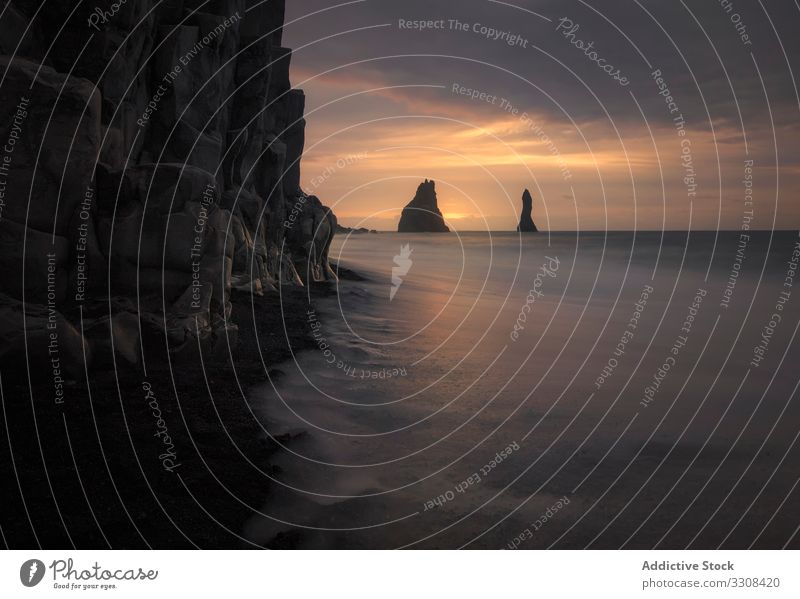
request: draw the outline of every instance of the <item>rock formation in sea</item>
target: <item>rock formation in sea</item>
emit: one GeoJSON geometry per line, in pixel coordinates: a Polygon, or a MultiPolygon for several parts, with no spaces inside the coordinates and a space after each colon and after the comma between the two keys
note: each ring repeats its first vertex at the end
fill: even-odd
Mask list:
{"type": "Polygon", "coordinates": [[[434,181],[426,179],[418,188],[415,196],[402,212],[398,227],[398,232],[450,232],[449,228],[445,224],[443,216],[438,207],[434,181]]]}
{"type": "Polygon", "coordinates": [[[237,323],[232,322],[230,295],[235,290],[258,294],[281,285],[336,279],[326,256],[338,222],[330,210],[300,189],[300,160],[304,144],[304,93],[291,87],[289,73],[291,51],[281,45],[285,0],[129,0],[97,9],[96,3],[50,2],[40,11],[40,0],[7,1],[0,40],[0,64],[4,77],[0,90],[0,280],[0,365],[13,356],[44,352],[52,345],[61,355],[63,369],[82,367],[81,346],[88,356],[112,343],[119,357],[134,363],[139,359],[140,331],[153,331],[165,337],[174,353],[188,345],[213,348],[236,341],[237,323]]]}
{"type": "Polygon", "coordinates": [[[532,197],[528,189],[525,189],[522,198],[522,206],[520,222],[517,228],[517,232],[537,232],[538,230],[532,218],[532,197]]]}
{"type": "Polygon", "coordinates": [[[371,234],[375,234],[378,232],[376,230],[363,227],[356,228],[346,227],[341,225],[337,225],[336,232],[342,234],[365,234],[369,233],[371,234]]]}

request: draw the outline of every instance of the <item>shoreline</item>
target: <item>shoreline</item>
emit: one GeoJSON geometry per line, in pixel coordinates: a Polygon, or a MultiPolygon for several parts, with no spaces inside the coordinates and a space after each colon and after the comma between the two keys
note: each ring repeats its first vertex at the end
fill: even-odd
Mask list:
{"type": "MultiPolygon", "coordinates": [[[[281,473],[271,460],[280,447],[305,432],[286,434],[272,439],[265,423],[258,423],[250,392],[254,386],[284,377],[280,365],[299,352],[317,348],[304,314],[316,299],[336,294],[335,283],[325,282],[303,287],[287,286],[260,296],[234,292],[232,320],[239,325],[238,342],[232,360],[215,361],[193,349],[168,359],[163,347],[147,348],[147,377],[141,369],[117,363],[118,378],[112,367],[89,374],[90,385],[74,382],[65,388],[64,403],[55,407],[48,399],[50,391],[47,382],[29,388],[26,380],[2,380],[3,426],[13,447],[3,444],[1,464],[9,484],[7,513],[30,513],[30,518],[2,522],[7,547],[35,549],[110,548],[258,548],[242,536],[245,524],[267,504],[271,485],[267,477],[281,473]]],[[[365,280],[359,273],[332,263],[341,280],[365,280]]],[[[291,540],[282,534],[265,547],[291,545],[291,540]]]]}

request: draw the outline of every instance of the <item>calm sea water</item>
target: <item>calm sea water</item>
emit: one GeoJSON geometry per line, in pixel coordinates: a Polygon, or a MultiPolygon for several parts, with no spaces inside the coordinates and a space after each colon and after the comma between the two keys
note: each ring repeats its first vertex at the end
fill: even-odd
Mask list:
{"type": "Polygon", "coordinates": [[[800,301],[792,260],[798,233],[757,233],[744,240],[738,233],[624,233],[478,234],[445,235],[373,234],[337,236],[330,255],[367,278],[366,282],[341,281],[335,296],[318,301],[308,316],[319,346],[281,367],[288,376],[265,385],[254,399],[269,431],[298,434],[275,460],[279,469],[260,516],[251,520],[248,537],[264,543],[283,532],[300,547],[686,547],[770,545],[787,542],[799,516],[790,495],[800,475],[796,442],[800,411],[792,400],[798,377],[796,334],[800,301]]]}

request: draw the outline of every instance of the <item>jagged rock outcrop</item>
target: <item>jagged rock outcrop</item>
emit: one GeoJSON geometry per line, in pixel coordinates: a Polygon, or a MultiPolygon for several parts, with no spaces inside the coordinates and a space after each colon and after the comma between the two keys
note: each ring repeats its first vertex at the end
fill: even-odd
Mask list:
{"type": "Polygon", "coordinates": [[[434,181],[430,181],[426,179],[418,188],[415,196],[409,204],[403,210],[398,227],[398,232],[450,232],[449,228],[445,224],[443,216],[438,207],[434,181]]]}
{"type": "Polygon", "coordinates": [[[317,197],[304,195],[297,196],[298,217],[293,227],[290,214],[286,236],[288,249],[293,257],[298,272],[302,279],[316,281],[335,280],[336,276],[329,264],[327,258],[330,246],[337,229],[337,219],[331,210],[323,205],[317,197]]]}
{"type": "Polygon", "coordinates": [[[13,144],[13,152],[0,152],[0,276],[4,283],[0,314],[7,340],[3,356],[19,351],[24,320],[37,331],[43,314],[57,314],[58,326],[73,351],[77,310],[84,307],[86,346],[103,347],[108,338],[118,338],[114,349],[128,361],[138,361],[138,327],[160,331],[174,350],[191,345],[212,346],[236,339],[236,325],[230,321],[232,291],[259,293],[282,285],[336,279],[326,257],[337,223],[332,212],[300,188],[300,163],[305,139],[304,92],[290,88],[291,50],[281,47],[284,0],[128,0],[105,12],[95,6],[60,2],[39,11],[40,0],[11,0],[1,21],[0,53],[17,55],[0,57],[4,80],[0,88],[0,141],[13,144]],[[97,305],[113,307],[111,315],[88,314],[97,305]]]}
{"type": "Polygon", "coordinates": [[[337,224],[336,232],[342,234],[375,234],[378,232],[376,230],[363,227],[355,228],[347,227],[337,224]]]}
{"type": "Polygon", "coordinates": [[[522,206],[520,222],[517,228],[517,232],[537,232],[538,230],[532,218],[532,197],[529,191],[525,188],[522,198],[522,206]]]}

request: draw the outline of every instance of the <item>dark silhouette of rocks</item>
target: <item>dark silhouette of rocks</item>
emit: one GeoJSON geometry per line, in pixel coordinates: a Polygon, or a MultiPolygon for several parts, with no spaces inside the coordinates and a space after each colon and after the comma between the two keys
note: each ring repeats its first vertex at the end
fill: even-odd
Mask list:
{"type": "Polygon", "coordinates": [[[377,231],[372,229],[368,229],[364,227],[356,228],[346,227],[341,225],[337,225],[336,229],[336,233],[345,234],[366,234],[368,233],[376,235],[377,231]]]}
{"type": "MultiPolygon", "coordinates": [[[[0,366],[4,357],[25,352],[23,318],[29,319],[28,330],[47,331],[40,323],[43,306],[52,314],[64,353],[73,352],[77,331],[99,331],[98,338],[112,337],[118,355],[136,362],[140,331],[151,329],[167,337],[170,350],[236,344],[238,328],[231,318],[231,293],[235,290],[260,295],[283,284],[302,285],[336,278],[326,256],[338,222],[330,210],[300,188],[300,160],[304,144],[304,93],[291,87],[289,76],[291,50],[281,47],[284,1],[128,0],[103,20],[94,4],[54,3],[39,11],[39,0],[8,1],[0,50],[0,69],[4,72],[1,100],[0,139],[15,141],[14,153],[1,158],[4,197],[0,200],[0,276],[4,282],[0,302],[0,366]],[[106,307],[105,320],[94,320],[92,306],[106,307]],[[46,50],[57,37],[56,51],[46,50]],[[83,325],[75,318],[83,308],[83,325]]],[[[95,345],[87,332],[87,359],[95,345]]]]}
{"type": "Polygon", "coordinates": [[[398,227],[398,232],[450,232],[449,228],[445,224],[443,216],[438,207],[434,181],[426,179],[418,188],[415,196],[409,204],[403,210],[398,227]]]}
{"type": "Polygon", "coordinates": [[[517,232],[537,232],[538,230],[531,216],[532,210],[532,197],[529,191],[525,188],[522,198],[522,208],[520,222],[517,228],[517,232]]]}

